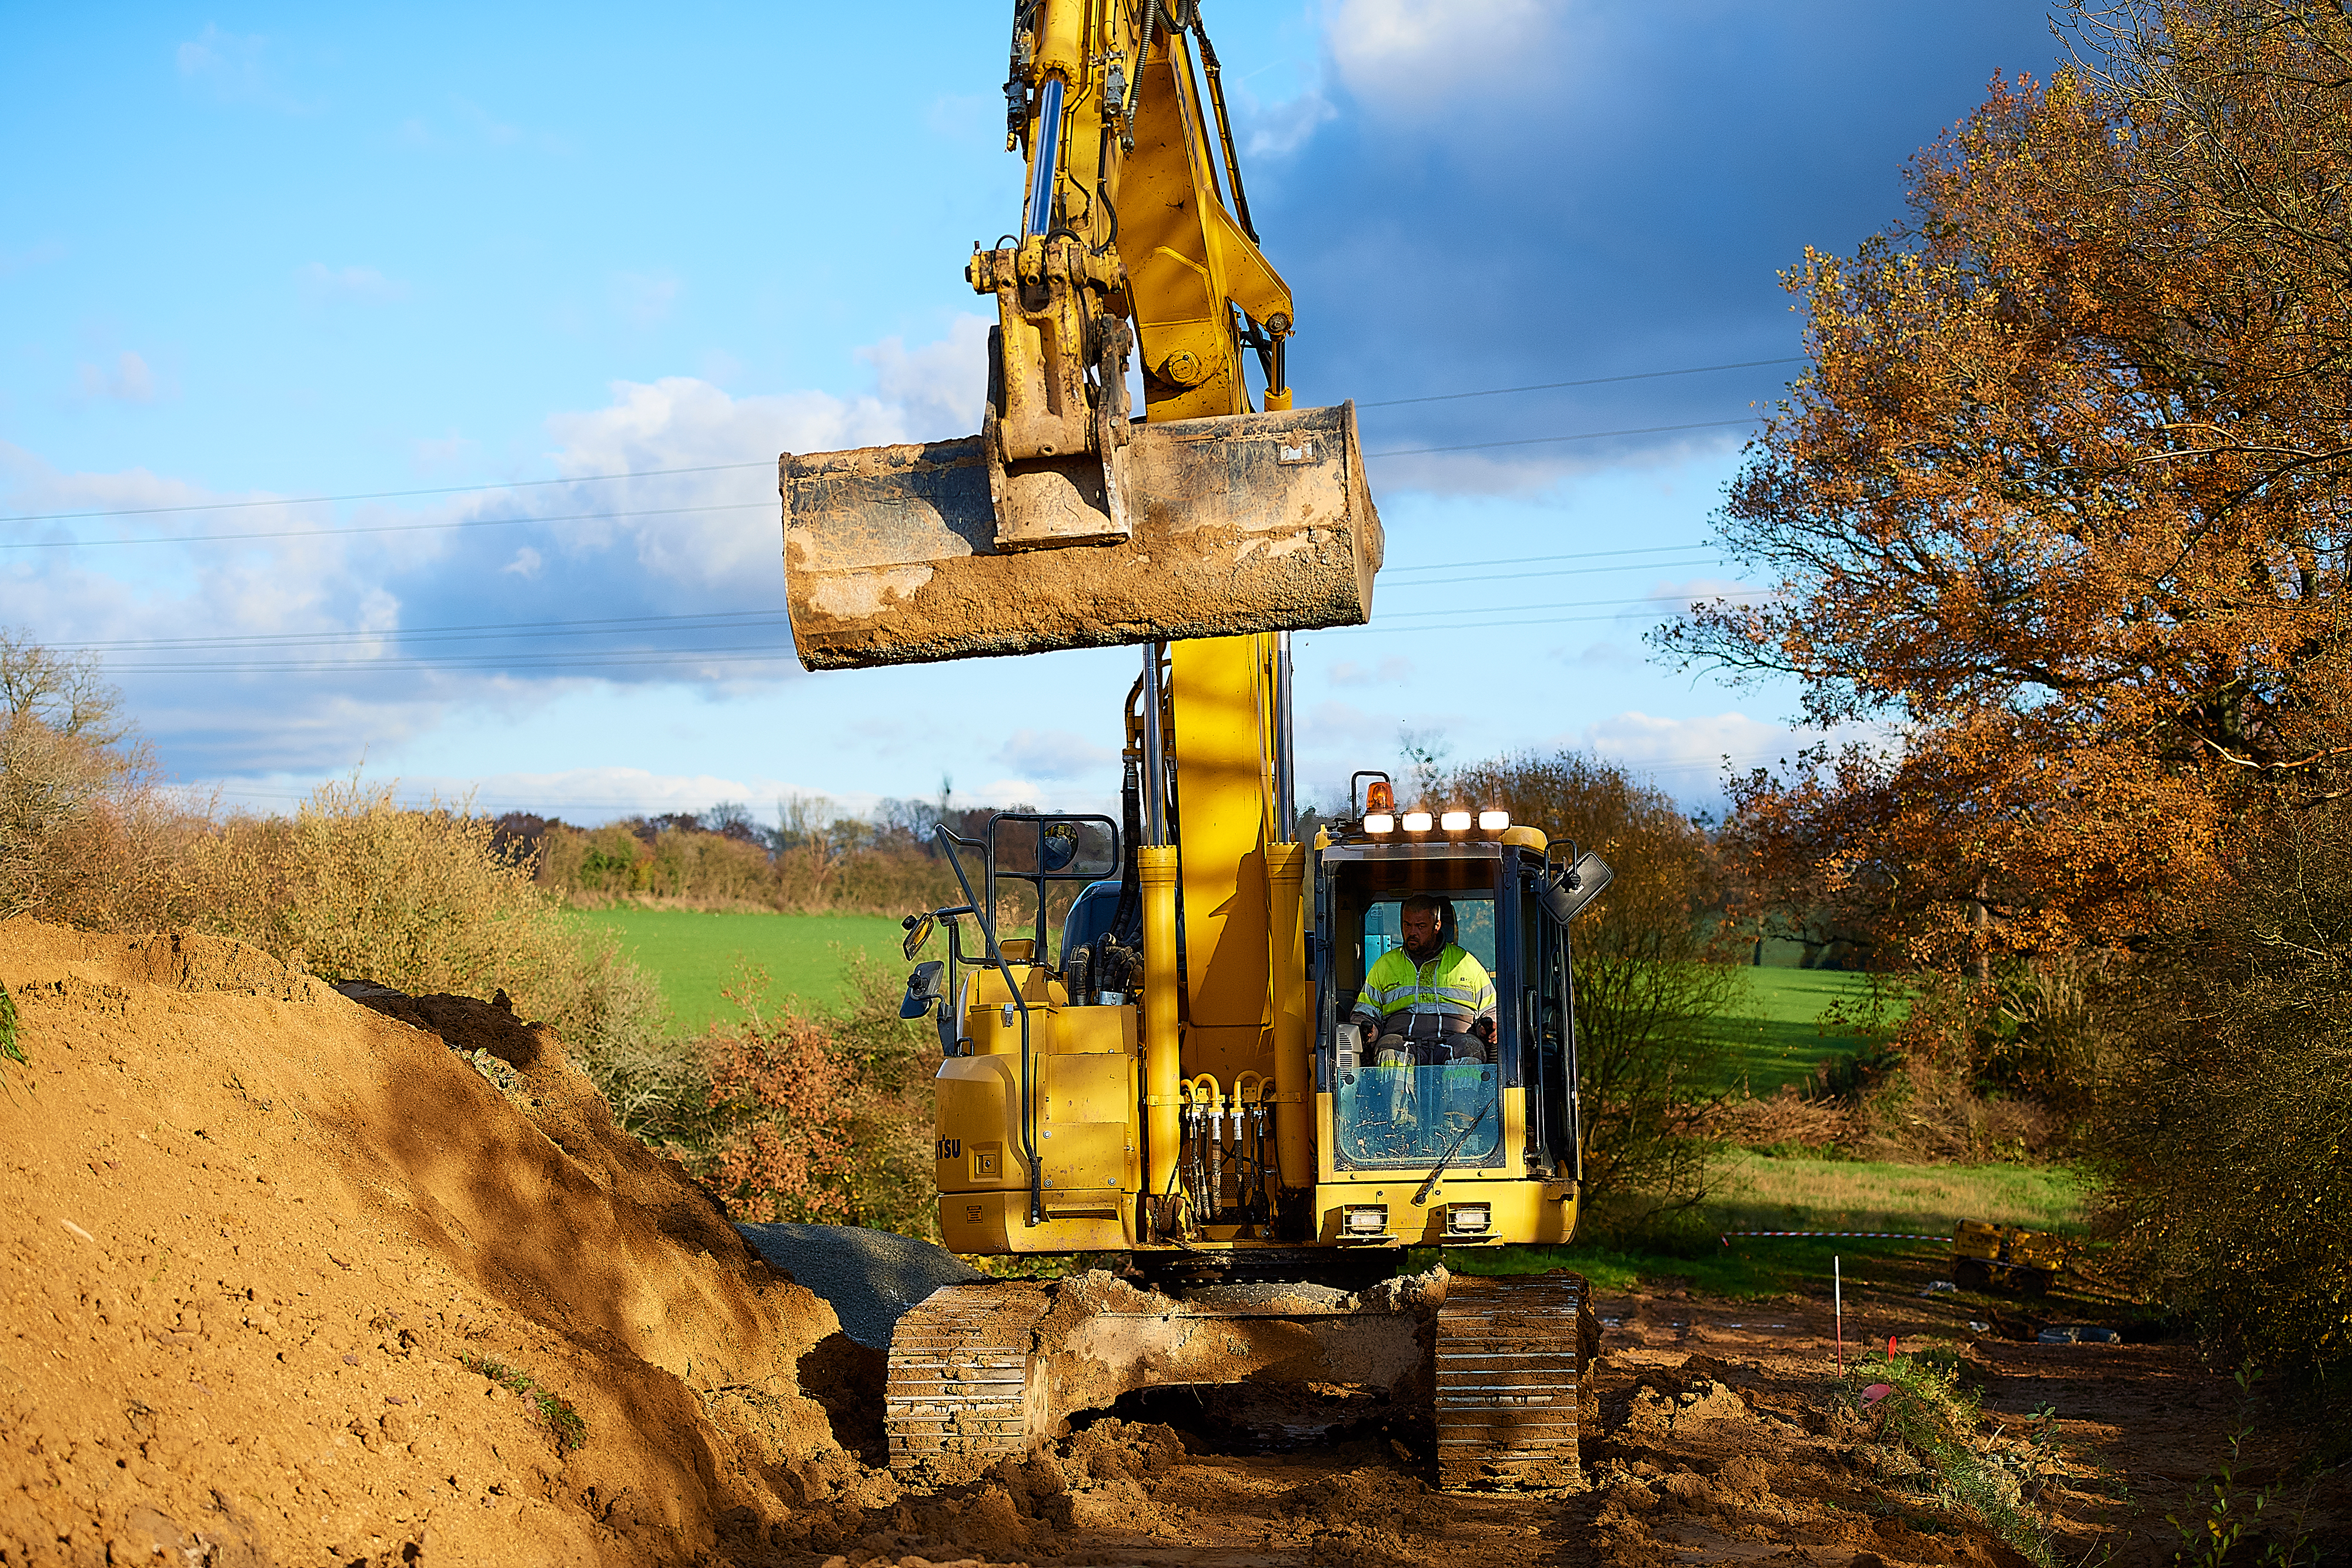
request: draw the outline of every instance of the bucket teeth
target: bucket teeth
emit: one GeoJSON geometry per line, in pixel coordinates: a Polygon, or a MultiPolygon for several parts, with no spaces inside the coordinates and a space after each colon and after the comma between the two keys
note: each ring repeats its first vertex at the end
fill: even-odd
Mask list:
{"type": "Polygon", "coordinates": [[[1108,497],[1099,459],[1026,475],[994,496],[982,437],[781,458],[786,597],[799,658],[808,669],[856,667],[1360,623],[1368,619],[1384,540],[1366,484],[1351,403],[1328,408],[1132,425],[1116,457],[1124,495],[1108,497]],[[1057,537],[1095,542],[1034,545],[1057,537]]]}

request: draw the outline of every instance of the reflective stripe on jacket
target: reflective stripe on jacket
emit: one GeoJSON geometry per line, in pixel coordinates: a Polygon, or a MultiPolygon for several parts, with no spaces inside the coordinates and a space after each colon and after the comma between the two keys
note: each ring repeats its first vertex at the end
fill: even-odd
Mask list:
{"type": "Polygon", "coordinates": [[[1372,964],[1352,1010],[1386,1019],[1401,1013],[1433,1013],[1465,1020],[1495,1017],[1496,993],[1488,975],[1478,960],[1457,945],[1449,945],[1428,962],[1416,967],[1402,946],[1391,949],[1372,964]]]}

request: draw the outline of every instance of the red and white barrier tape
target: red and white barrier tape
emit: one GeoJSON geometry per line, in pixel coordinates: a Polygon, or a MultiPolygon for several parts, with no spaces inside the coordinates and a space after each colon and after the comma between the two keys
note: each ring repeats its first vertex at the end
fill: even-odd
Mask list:
{"type": "Polygon", "coordinates": [[[1946,1241],[1951,1239],[1948,1235],[1933,1234],[1877,1232],[1843,1232],[1756,1230],[1720,1233],[1719,1239],[1727,1249],[1733,1237],[1754,1238],[1888,1239],[1946,1241]]]}

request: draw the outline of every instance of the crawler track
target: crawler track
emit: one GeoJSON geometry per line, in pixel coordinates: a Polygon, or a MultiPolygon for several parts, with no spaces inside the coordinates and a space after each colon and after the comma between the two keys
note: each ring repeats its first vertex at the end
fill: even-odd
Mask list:
{"type": "Polygon", "coordinates": [[[973,1284],[943,1287],[899,1319],[888,1353],[885,1420],[891,1468],[903,1474],[971,1470],[1027,1450],[1027,1386],[1036,1324],[1050,1301],[1044,1289],[1027,1285],[973,1284]]]}
{"type": "Polygon", "coordinates": [[[1572,1273],[1489,1278],[1454,1275],[1438,1315],[1435,1345],[1435,1418],[1440,1486],[1449,1490],[1474,1489],[1538,1490],[1572,1485],[1578,1478],[1580,1399],[1584,1368],[1598,1346],[1598,1326],[1589,1309],[1587,1281],[1572,1273]]]}

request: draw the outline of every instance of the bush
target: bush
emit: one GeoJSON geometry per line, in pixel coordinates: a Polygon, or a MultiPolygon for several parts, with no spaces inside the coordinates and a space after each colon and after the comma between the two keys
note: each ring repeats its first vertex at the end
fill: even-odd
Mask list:
{"type": "Polygon", "coordinates": [[[940,1060],[936,1038],[927,1027],[897,1017],[902,985],[896,974],[859,952],[850,952],[850,1000],[836,1013],[812,1017],[792,998],[772,1017],[764,1002],[768,977],[754,969],[726,993],[743,1015],[734,1025],[713,1025],[702,1044],[709,1069],[711,1143],[704,1165],[733,1214],[745,1220],[837,1220],[936,1240],[931,1076],[940,1060]]]}
{"type": "Polygon", "coordinates": [[[1576,922],[1572,930],[1585,1135],[1585,1190],[1596,1230],[1622,1235],[1673,1224],[1670,1216],[1693,1212],[1706,1196],[1714,1142],[1699,1131],[1699,1116],[1721,1079],[1727,1045],[1710,1024],[1743,995],[1743,980],[1705,915],[1717,903],[1717,867],[1709,838],[1661,791],[1616,766],[1585,754],[1564,752],[1549,757],[1523,753],[1462,768],[1442,786],[1452,803],[1508,809],[1515,821],[1541,826],[1601,853],[1616,873],[1608,889],[1576,922]]]}
{"type": "Polygon", "coordinates": [[[362,785],[356,780],[322,787],[289,818],[234,818],[194,840],[173,875],[176,922],[243,940],[328,977],[366,978],[416,993],[446,991],[479,997],[504,988],[522,1015],[546,1020],[591,1062],[658,1027],[652,985],[619,957],[610,937],[586,938],[562,922],[556,898],[534,884],[530,862],[491,848],[492,822],[438,802],[418,810],[397,805],[392,785],[362,785]]]}
{"type": "Polygon", "coordinates": [[[2093,1154],[2105,1180],[2105,1218],[2117,1238],[2117,1253],[2151,1292],[2189,1313],[2218,1350],[2340,1390],[2352,1367],[2352,806],[2337,800],[2284,819],[2257,841],[2233,883],[2158,935],[2126,994],[2129,1039],[2094,1112],[2093,1154]]]}

